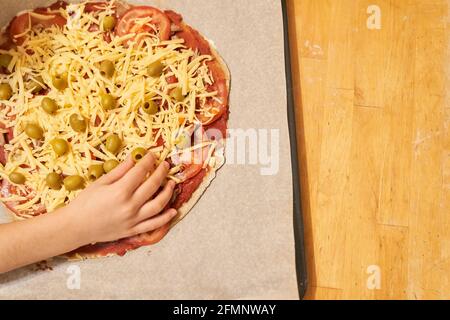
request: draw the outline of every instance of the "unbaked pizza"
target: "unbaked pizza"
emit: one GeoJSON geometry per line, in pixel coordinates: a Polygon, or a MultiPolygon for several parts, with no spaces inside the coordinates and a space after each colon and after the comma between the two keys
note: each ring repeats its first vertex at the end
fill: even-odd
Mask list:
{"type": "Polygon", "coordinates": [[[227,67],[211,43],[198,32],[184,22],[182,16],[173,11],[147,6],[133,6],[122,1],[90,2],[71,4],[61,1],[49,6],[19,13],[3,30],[0,37],[0,198],[16,219],[27,219],[53,212],[71,202],[83,189],[102,175],[112,170],[131,154],[138,158],[150,150],[157,156],[158,162],[167,161],[172,165],[168,177],[178,183],[170,207],[178,208],[179,214],[175,221],[153,232],[110,243],[91,244],[68,255],[77,258],[123,255],[128,251],[160,241],[174,225],[188,213],[214,178],[217,170],[224,164],[224,148],[229,113],[228,100],[230,85],[230,75],[227,67]]]}

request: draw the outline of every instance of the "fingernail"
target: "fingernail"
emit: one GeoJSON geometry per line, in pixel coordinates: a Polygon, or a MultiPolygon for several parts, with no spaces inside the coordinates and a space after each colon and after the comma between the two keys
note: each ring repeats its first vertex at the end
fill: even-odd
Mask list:
{"type": "Polygon", "coordinates": [[[174,209],[172,209],[171,215],[174,216],[178,214],[178,211],[174,209]]]}
{"type": "Polygon", "coordinates": [[[168,170],[170,168],[170,164],[166,161],[164,161],[164,167],[168,170]]]}

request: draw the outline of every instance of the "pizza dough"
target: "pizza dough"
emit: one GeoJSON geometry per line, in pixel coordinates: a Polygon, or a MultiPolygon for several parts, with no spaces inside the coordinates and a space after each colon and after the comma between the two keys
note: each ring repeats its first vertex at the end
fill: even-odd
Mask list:
{"type": "MultiPolygon", "coordinates": [[[[197,70],[192,72],[196,75],[207,72],[204,78],[195,80],[204,82],[204,97],[191,98],[190,91],[186,91],[186,82],[192,84],[193,79],[184,77],[180,71],[180,65],[170,65],[170,58],[165,59],[166,67],[162,87],[164,91],[159,99],[161,109],[170,108],[173,103],[165,100],[165,91],[168,95],[174,86],[182,88],[187,94],[181,106],[181,113],[171,117],[178,116],[178,122],[185,121],[176,130],[183,130],[192,125],[192,105],[196,113],[194,118],[203,124],[205,129],[218,127],[220,122],[220,130],[225,131],[228,118],[228,97],[230,89],[230,73],[225,63],[213,46],[193,28],[184,23],[182,16],[172,11],[164,11],[151,7],[135,7],[117,1],[106,3],[85,3],[81,21],[85,14],[92,15],[100,21],[104,18],[105,14],[114,15],[117,19],[121,37],[128,37],[127,30],[130,36],[123,43],[123,47],[129,51],[136,47],[139,51],[143,40],[148,46],[147,38],[164,43],[161,47],[168,50],[171,45],[174,49],[169,54],[182,56],[188,49],[189,59],[184,63],[189,64],[198,62],[197,70]],[[144,21],[141,26],[137,21],[144,21]],[[187,119],[190,111],[191,120],[187,119]]],[[[170,178],[176,179],[182,176],[177,188],[178,193],[173,203],[180,213],[170,224],[151,233],[109,243],[89,245],[67,255],[70,259],[94,258],[115,255],[123,255],[129,251],[158,242],[180,221],[187,215],[214,179],[217,171],[224,163],[224,148],[217,149],[211,148],[201,170],[193,176],[185,177],[186,165],[173,163],[173,169],[179,173],[170,178]]],[[[10,34],[9,39],[3,35],[0,50],[4,51],[13,50],[22,45],[29,46],[33,41],[27,38],[27,32],[33,32],[38,35],[46,29],[56,33],[62,28],[69,29],[62,21],[73,26],[78,20],[73,20],[79,7],[66,7],[65,2],[59,1],[48,8],[40,8],[30,12],[21,14],[13,20],[6,32],[10,34]],[[26,29],[24,21],[31,21],[32,31],[26,29]]],[[[5,130],[3,136],[6,140],[2,146],[3,164],[0,174],[3,181],[1,190],[2,198],[6,200],[7,206],[17,218],[29,218],[49,211],[48,198],[46,202],[36,196],[46,192],[29,186],[18,186],[8,181],[7,168],[14,160],[11,144],[17,140],[18,129],[9,129],[8,123],[3,116],[5,130]],[[29,210],[24,215],[19,208],[25,208],[29,210]],[[27,203],[33,202],[32,207],[27,208],[27,203]],[[27,200],[16,200],[21,197],[27,200]]],[[[103,26],[94,24],[88,29],[108,43],[114,43],[119,37],[114,30],[110,32],[102,30],[103,26]]],[[[158,141],[154,140],[154,148],[166,156],[173,150],[166,150],[168,134],[160,129],[156,135],[160,134],[158,141]]],[[[108,129],[101,126],[113,116],[109,114],[103,119],[92,118],[90,124],[96,127],[98,122],[101,129],[108,129]]],[[[35,175],[52,160],[35,165],[37,169],[27,171],[27,175],[35,175]]],[[[103,160],[101,147],[97,147],[92,156],[94,161],[103,160]]],[[[44,72],[43,83],[36,81],[52,94],[53,85],[49,85],[44,72]]],[[[21,145],[29,145],[33,152],[39,145],[21,141],[21,145]]],[[[0,72],[8,74],[15,65],[11,64],[0,72]]],[[[70,202],[77,194],[67,193],[66,197],[70,202]]],[[[215,141],[215,145],[225,146],[225,141],[215,141]]],[[[188,149],[179,152],[192,152],[188,149]]],[[[8,108],[8,103],[2,109],[8,108]]]]}

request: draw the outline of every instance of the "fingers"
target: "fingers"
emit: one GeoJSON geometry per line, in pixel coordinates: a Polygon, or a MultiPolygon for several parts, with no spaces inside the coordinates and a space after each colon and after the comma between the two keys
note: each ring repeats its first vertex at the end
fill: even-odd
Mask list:
{"type": "Polygon", "coordinates": [[[103,176],[99,179],[98,178],[98,183],[111,184],[119,180],[123,177],[133,168],[134,164],[133,160],[129,156],[126,160],[109,173],[103,176]]]}
{"type": "Polygon", "coordinates": [[[147,220],[160,213],[169,203],[172,197],[175,186],[175,184],[173,181],[169,181],[161,192],[152,200],[143,205],[139,211],[138,216],[138,221],[142,221],[147,220]]]}
{"type": "Polygon", "coordinates": [[[135,192],[134,197],[140,204],[143,204],[149,200],[159,189],[165,180],[168,174],[169,166],[167,162],[162,162],[158,167],[152,174],[135,192]]]}
{"type": "Polygon", "coordinates": [[[163,213],[151,219],[143,221],[135,227],[133,231],[137,234],[140,234],[149,232],[157,229],[162,227],[167,224],[177,215],[177,211],[174,209],[168,209],[163,213]]]}
{"type": "Polygon", "coordinates": [[[154,155],[150,152],[141,160],[122,178],[120,182],[124,189],[128,191],[133,193],[143,182],[146,178],[148,174],[153,172],[155,170],[156,160],[154,155]]]}

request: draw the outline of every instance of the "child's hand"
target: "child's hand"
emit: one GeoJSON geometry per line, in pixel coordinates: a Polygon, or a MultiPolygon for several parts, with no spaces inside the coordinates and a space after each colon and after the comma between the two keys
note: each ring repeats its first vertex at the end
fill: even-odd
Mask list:
{"type": "Polygon", "coordinates": [[[149,154],[136,164],[129,158],[109,174],[104,176],[79,194],[77,198],[64,209],[85,244],[112,241],[156,230],[168,223],[176,216],[177,211],[173,209],[163,211],[171,200],[175,185],[174,181],[169,181],[159,193],[157,193],[166,179],[170,165],[166,161],[156,168],[155,157],[149,154]]]}
{"type": "Polygon", "coordinates": [[[175,185],[173,181],[169,181],[159,193],[160,188],[166,178],[169,166],[166,162],[155,168],[155,157],[150,153],[136,165],[130,158],[109,174],[104,176],[85,190],[68,206],[57,211],[53,214],[45,214],[29,220],[0,225],[0,273],[15,269],[51,257],[69,252],[90,243],[114,241],[120,239],[155,230],[169,223],[177,214],[176,210],[172,209],[167,210],[160,214],[166,207],[172,196],[175,185]]]}

